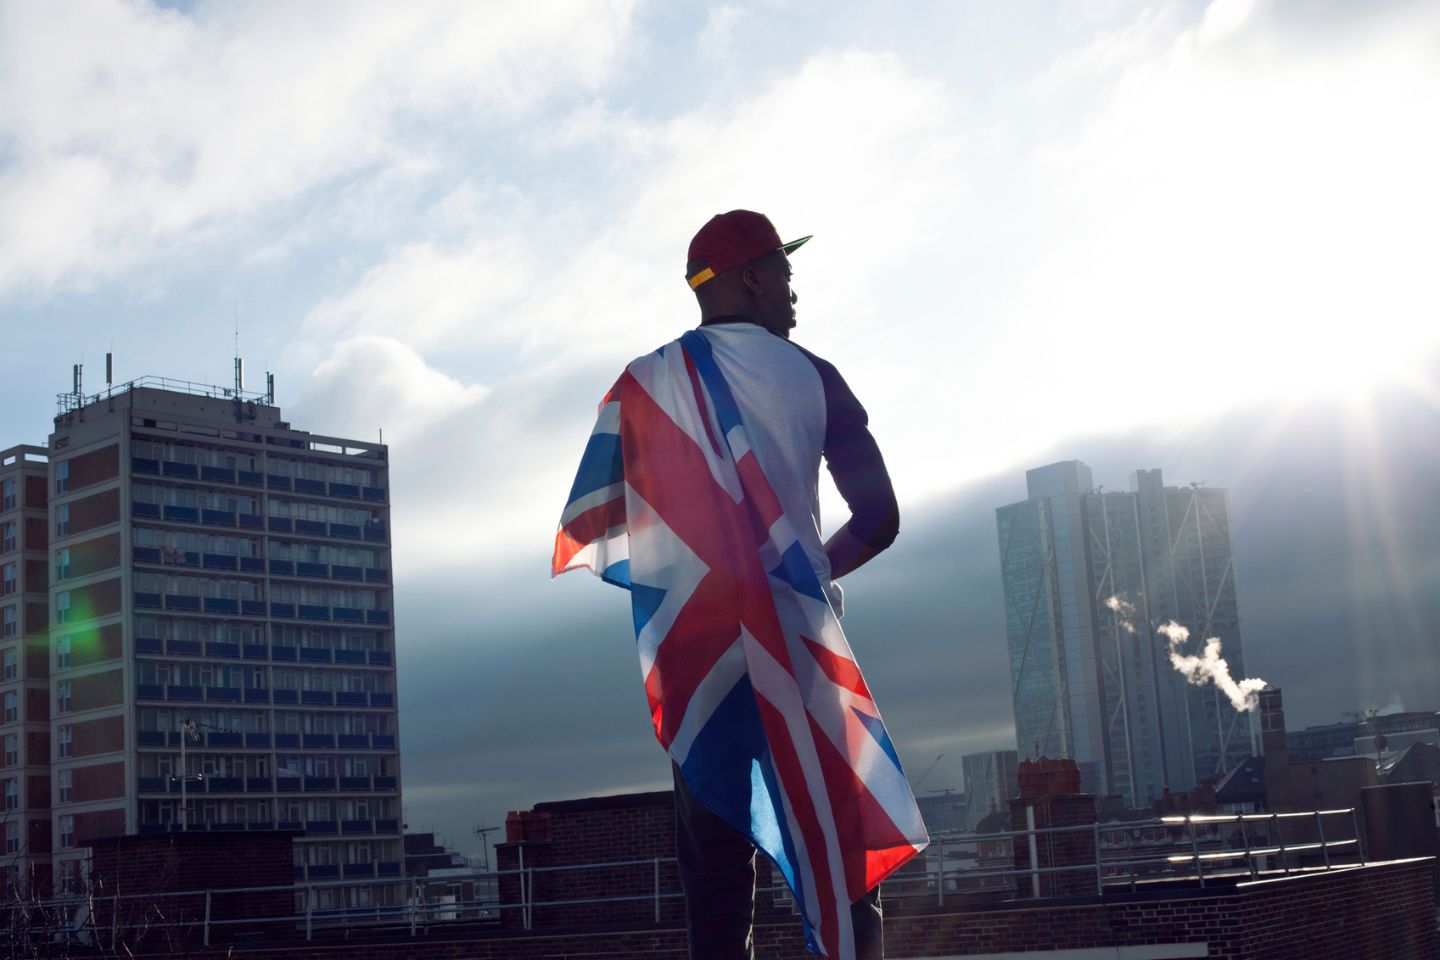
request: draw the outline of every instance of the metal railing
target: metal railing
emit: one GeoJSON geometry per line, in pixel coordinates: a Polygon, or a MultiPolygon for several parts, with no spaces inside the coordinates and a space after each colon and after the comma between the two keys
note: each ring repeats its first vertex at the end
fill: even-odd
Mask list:
{"type": "Polygon", "coordinates": [[[134,389],[151,388],[215,399],[233,399],[260,404],[272,403],[273,399],[267,393],[241,390],[202,383],[154,376],[144,376],[139,378],[110,386],[104,390],[91,394],[73,392],[57,394],[57,414],[62,415],[104,400],[124,394],[134,389]]]}
{"type": "MultiPolygon", "coordinates": [[[[220,932],[286,934],[307,940],[399,929],[416,936],[440,925],[498,925],[505,911],[517,911],[522,929],[534,930],[537,911],[611,904],[652,903],[643,916],[661,923],[666,902],[684,898],[667,857],[557,866],[525,865],[523,846],[515,869],[447,873],[439,877],[368,878],[269,886],[73,897],[10,904],[11,927],[17,910],[39,918],[76,940],[118,943],[137,934],[163,936],[179,927],[208,947],[220,932]],[[539,897],[536,886],[548,878],[597,871],[630,871],[630,889],[596,896],[539,897]],[[269,893],[289,908],[262,915],[231,916],[234,900],[254,905],[256,896],[269,893]]],[[[1143,884],[1232,882],[1365,863],[1355,810],[1350,808],[1296,813],[1201,815],[1116,823],[1030,829],[982,835],[936,835],[917,869],[903,869],[885,882],[881,896],[902,909],[944,908],[947,897],[1042,895],[1048,878],[1051,896],[1084,896],[1136,890],[1143,884]],[[1084,877],[1055,889],[1056,877],[1084,877]],[[1058,856],[1055,844],[1071,840],[1067,848],[1058,856]],[[1326,820],[1343,824],[1327,831],[1326,820]]],[[[770,906],[794,911],[787,887],[777,884],[756,891],[770,896],[770,906]]]]}

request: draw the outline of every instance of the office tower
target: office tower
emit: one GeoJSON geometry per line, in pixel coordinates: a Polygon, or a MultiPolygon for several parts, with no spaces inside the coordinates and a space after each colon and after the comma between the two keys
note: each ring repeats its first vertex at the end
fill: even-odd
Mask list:
{"type": "Polygon", "coordinates": [[[1167,640],[1153,628],[1171,619],[1191,630],[1188,652],[1197,652],[1206,637],[1219,637],[1233,674],[1244,676],[1225,490],[1199,486],[1165,487],[1159,469],[1133,472],[1129,492],[1106,492],[1094,486],[1090,469],[1078,461],[1066,461],[1027,471],[1027,500],[997,509],[997,518],[1019,756],[1070,757],[1078,762],[1085,790],[1121,796],[1133,807],[1147,807],[1166,790],[1183,791],[1238,762],[1249,751],[1249,728],[1214,686],[1191,686],[1170,666],[1167,640]],[[1106,604],[1112,596],[1131,606],[1116,610],[1106,604]]]}
{"type": "Polygon", "coordinates": [[[1006,816],[1008,822],[1009,801],[1018,795],[1018,753],[1012,749],[963,755],[962,762],[966,801],[966,828],[973,831],[979,823],[994,810],[998,810],[1006,816]]]}
{"type": "MultiPolygon", "coordinates": [[[[54,810],[53,862],[61,888],[75,885],[86,840],[97,836],[190,829],[297,830],[295,878],[315,881],[400,875],[402,856],[386,446],[313,434],[285,423],[271,396],[147,378],[94,397],[63,394],[50,443],[50,496],[54,810]]],[[[368,906],[375,891],[356,888],[342,904],[334,891],[320,891],[316,907],[368,906]]]]}
{"type": "Polygon", "coordinates": [[[938,790],[916,797],[916,802],[928,832],[931,836],[942,833],[962,832],[967,829],[966,818],[966,795],[952,790],[938,790]]]}
{"type": "Polygon", "coordinates": [[[0,709],[0,797],[4,797],[0,821],[0,838],[3,842],[3,881],[11,886],[45,885],[50,874],[51,807],[49,703],[47,509],[48,471],[46,449],[18,445],[0,452],[0,665],[0,709]]]}

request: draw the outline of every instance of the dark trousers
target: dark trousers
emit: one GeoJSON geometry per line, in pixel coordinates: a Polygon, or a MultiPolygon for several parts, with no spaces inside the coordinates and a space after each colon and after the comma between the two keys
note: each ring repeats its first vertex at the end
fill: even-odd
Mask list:
{"type": "MultiPolygon", "coordinates": [[[[694,799],[677,766],[674,770],[677,824],[676,836],[679,873],[686,897],[687,931],[691,960],[754,960],[752,933],[755,895],[755,848],[746,837],[694,799]]],[[[852,905],[851,915],[855,933],[856,955],[859,960],[883,960],[882,912],[878,886],[852,905]]]]}

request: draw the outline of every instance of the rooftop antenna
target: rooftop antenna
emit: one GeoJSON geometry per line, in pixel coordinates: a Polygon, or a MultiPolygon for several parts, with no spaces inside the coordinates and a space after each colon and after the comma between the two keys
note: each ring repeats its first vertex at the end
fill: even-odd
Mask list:
{"type": "Polygon", "coordinates": [[[106,357],[106,379],[107,391],[113,387],[113,352],[107,352],[106,357]]]}
{"type": "Polygon", "coordinates": [[[239,333],[238,298],[234,305],[234,360],[235,394],[237,399],[241,396],[244,386],[243,361],[239,353],[239,333]]]}
{"type": "Polygon", "coordinates": [[[488,839],[488,834],[498,831],[500,827],[485,827],[477,824],[474,828],[473,832],[475,836],[479,837],[481,841],[481,869],[488,871],[489,867],[488,849],[489,847],[488,839]]]}
{"type": "Polygon", "coordinates": [[[72,367],[73,392],[77,398],[83,396],[82,387],[82,377],[83,363],[76,363],[72,367]]]}
{"type": "Polygon", "coordinates": [[[274,381],[274,374],[267,371],[266,376],[266,401],[267,405],[274,405],[275,390],[274,381]]]}

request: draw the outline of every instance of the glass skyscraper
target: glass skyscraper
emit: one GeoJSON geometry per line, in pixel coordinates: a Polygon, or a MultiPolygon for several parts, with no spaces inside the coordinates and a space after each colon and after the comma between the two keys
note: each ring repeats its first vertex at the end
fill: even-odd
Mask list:
{"type": "Polygon", "coordinates": [[[1198,652],[1205,638],[1219,637],[1233,674],[1244,675],[1225,490],[1199,486],[1165,487],[1159,469],[1133,472],[1129,492],[1107,492],[1095,487],[1089,467],[1078,461],[1066,461],[1027,471],[1027,499],[996,510],[1019,757],[1069,757],[1078,763],[1085,789],[1103,795],[1118,795],[1133,807],[1147,807],[1167,789],[1180,792],[1242,760],[1249,750],[1248,726],[1214,686],[1190,686],[1170,665],[1167,639],[1154,628],[1171,619],[1191,630],[1186,652],[1198,652]]]}

